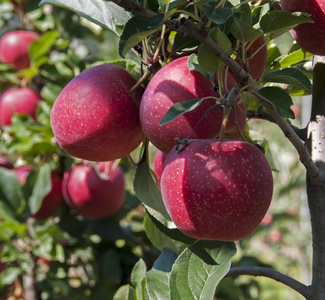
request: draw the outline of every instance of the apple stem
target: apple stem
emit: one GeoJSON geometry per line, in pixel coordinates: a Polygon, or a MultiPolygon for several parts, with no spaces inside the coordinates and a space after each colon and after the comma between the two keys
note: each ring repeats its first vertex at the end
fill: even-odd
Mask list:
{"type": "Polygon", "coordinates": [[[129,91],[129,94],[131,94],[137,89],[144,83],[146,82],[149,77],[150,77],[151,73],[147,68],[144,73],[141,77],[136,83],[134,86],[133,85],[129,91]]]}
{"type": "Polygon", "coordinates": [[[220,131],[219,136],[219,141],[222,142],[224,138],[229,115],[231,110],[231,106],[227,104],[224,107],[223,121],[222,122],[220,131]]]}

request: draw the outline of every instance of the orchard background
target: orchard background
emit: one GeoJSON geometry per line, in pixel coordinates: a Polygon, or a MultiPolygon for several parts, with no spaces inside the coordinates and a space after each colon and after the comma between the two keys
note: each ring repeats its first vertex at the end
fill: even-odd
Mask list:
{"type": "Polygon", "coordinates": [[[0,240],[1,250],[0,299],[16,300],[57,299],[259,299],[325,299],[325,230],[324,187],[322,142],[324,130],[320,121],[324,115],[323,100],[325,71],[321,56],[315,56],[303,50],[288,31],[298,24],[312,22],[308,14],[280,12],[278,1],[149,1],[143,2],[90,0],[52,1],[17,0],[0,2],[0,36],[15,30],[23,30],[37,32],[40,36],[29,45],[30,67],[19,69],[0,61],[0,92],[2,96],[9,88],[29,87],[40,94],[35,118],[25,114],[14,114],[9,125],[1,126],[0,147],[1,154],[0,185],[0,240]],[[161,210],[161,197],[155,177],[148,167],[152,168],[156,147],[144,141],[133,153],[118,160],[125,177],[125,193],[123,206],[112,215],[98,220],[91,220],[80,215],[63,200],[55,213],[44,219],[32,218],[52,188],[51,174],[54,170],[61,177],[83,161],[69,155],[58,146],[51,128],[50,115],[53,104],[64,87],[84,70],[105,63],[117,65],[132,73],[144,88],[149,84],[152,74],[171,61],[185,54],[191,55],[192,66],[212,80],[215,72],[227,65],[237,76],[242,85],[239,95],[247,110],[247,120],[244,136],[247,141],[262,146],[273,172],[274,185],[272,202],[266,216],[253,234],[239,241],[231,242],[198,240],[187,237],[175,228],[170,227],[161,210]],[[234,64],[229,55],[235,56],[237,41],[252,41],[265,35],[268,49],[266,67],[261,80],[248,77],[246,71],[234,64]],[[23,185],[19,183],[14,170],[29,164],[34,167],[23,185]]]}

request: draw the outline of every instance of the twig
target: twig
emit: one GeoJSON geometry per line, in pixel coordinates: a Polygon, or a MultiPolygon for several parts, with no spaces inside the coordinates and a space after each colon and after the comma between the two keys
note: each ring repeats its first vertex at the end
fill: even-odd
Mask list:
{"type": "Polygon", "coordinates": [[[261,276],[270,278],[279,282],[291,288],[306,298],[308,298],[310,293],[310,287],[303,284],[289,276],[282,273],[273,269],[269,269],[269,268],[249,266],[250,267],[237,267],[231,268],[226,276],[227,277],[237,276],[242,275],[261,276]]]}

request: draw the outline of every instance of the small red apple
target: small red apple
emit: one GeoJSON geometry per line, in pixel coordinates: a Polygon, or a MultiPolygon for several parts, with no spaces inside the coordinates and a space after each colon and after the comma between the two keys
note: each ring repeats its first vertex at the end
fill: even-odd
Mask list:
{"type": "Polygon", "coordinates": [[[91,161],[108,161],[124,157],[137,148],[142,141],[144,137],[139,121],[139,113],[138,106],[140,102],[143,91],[140,87],[130,95],[129,91],[137,81],[128,71],[118,66],[109,64],[104,64],[87,69],[70,81],[58,96],[53,106],[51,113],[51,125],[56,139],[61,148],[69,154],[79,158],[91,161]]]}
{"type": "Polygon", "coordinates": [[[230,241],[240,240],[252,234],[263,219],[269,207],[273,191],[273,181],[271,169],[264,155],[258,148],[251,144],[243,141],[189,140],[188,144],[179,152],[174,149],[169,153],[165,161],[161,177],[160,187],[164,203],[171,218],[179,229],[185,234],[192,237],[202,239],[230,241]]]}
{"type": "MultiPolygon", "coordinates": [[[[188,137],[207,110],[216,104],[216,99],[208,99],[203,101],[201,105],[192,111],[184,114],[166,125],[160,126],[159,123],[170,107],[176,103],[194,99],[200,99],[204,97],[218,97],[217,93],[213,90],[212,84],[208,78],[198,71],[189,71],[188,66],[188,55],[174,60],[162,68],[154,75],[147,86],[142,98],[140,106],[140,119],[142,130],[150,142],[158,149],[167,154],[175,145],[175,137],[183,139],[188,137]]],[[[223,112],[218,108],[214,108],[204,117],[194,131],[192,137],[197,139],[216,138],[219,134],[222,122],[223,112]]],[[[228,130],[235,127],[235,123],[231,114],[227,126],[228,130]]],[[[244,120],[246,121],[246,111],[238,109],[237,114],[243,113],[245,116],[244,120]]]]}
{"type": "Polygon", "coordinates": [[[263,219],[261,223],[265,226],[267,226],[271,225],[271,224],[273,221],[273,216],[271,214],[267,213],[263,219]]]}
{"type": "Polygon", "coordinates": [[[40,95],[36,92],[30,88],[26,87],[27,88],[11,88],[3,93],[0,99],[0,125],[3,127],[11,124],[11,119],[14,113],[30,115],[32,118],[36,119],[36,112],[38,103],[40,100],[40,95]]]}
{"type": "Polygon", "coordinates": [[[325,0],[280,0],[282,10],[292,13],[295,12],[304,12],[310,14],[310,18],[315,22],[313,23],[308,23],[300,24],[290,31],[293,37],[297,42],[304,50],[316,55],[324,56],[325,54],[325,0]]]}
{"type": "Polygon", "coordinates": [[[282,238],[282,234],[280,230],[276,229],[275,229],[271,230],[271,231],[269,235],[271,241],[275,243],[279,242],[282,238]]]}
{"type": "Polygon", "coordinates": [[[167,156],[168,155],[159,150],[157,150],[154,157],[153,164],[153,170],[157,176],[158,184],[160,183],[161,174],[163,166],[163,164],[167,156]]]}
{"type": "MultiPolygon", "coordinates": [[[[250,74],[252,75],[253,79],[256,79],[261,78],[265,70],[267,61],[268,52],[267,48],[266,39],[264,36],[262,36],[258,38],[252,43],[247,42],[245,46],[243,49],[246,53],[246,55],[248,59],[248,65],[250,74]]],[[[235,61],[241,65],[240,59],[238,57],[235,61]]],[[[236,76],[232,73],[236,79],[238,81],[239,81],[236,76]]],[[[237,55],[241,55],[244,53],[240,53],[237,55]]]]}
{"type": "Polygon", "coordinates": [[[120,166],[115,166],[113,161],[108,162],[101,162],[97,163],[98,170],[108,177],[106,178],[101,178],[93,167],[88,165],[82,164],[76,166],[71,169],[71,171],[64,174],[63,185],[63,193],[66,203],[79,214],[90,220],[95,220],[105,218],[117,212],[121,207],[123,203],[125,194],[125,181],[123,172],[120,166]]]}
{"type": "Polygon", "coordinates": [[[20,30],[12,31],[4,34],[0,39],[0,61],[10,65],[17,69],[24,69],[29,68],[30,64],[30,59],[28,51],[29,47],[31,43],[39,38],[39,36],[36,32],[20,30]]]}
{"type": "MultiPolygon", "coordinates": [[[[30,216],[38,220],[43,220],[50,217],[57,211],[61,204],[63,199],[62,188],[62,178],[56,173],[52,171],[51,176],[52,187],[50,191],[44,198],[38,211],[30,216]]],[[[20,167],[19,167],[14,170],[16,176],[20,184],[24,185],[29,174],[34,167],[30,165],[25,165],[20,167]]]]}

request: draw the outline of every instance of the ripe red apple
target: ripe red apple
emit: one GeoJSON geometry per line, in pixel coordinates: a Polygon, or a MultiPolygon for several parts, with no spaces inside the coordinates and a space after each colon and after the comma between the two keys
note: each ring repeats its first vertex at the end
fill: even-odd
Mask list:
{"type": "Polygon", "coordinates": [[[194,238],[215,240],[232,241],[240,240],[252,234],[263,219],[269,207],[273,191],[273,181],[271,169],[263,153],[255,146],[244,141],[190,140],[179,153],[174,149],[169,153],[164,163],[160,185],[163,201],[170,216],[178,228],[185,234],[194,238]]]}
{"type": "Polygon", "coordinates": [[[107,178],[101,178],[93,167],[88,165],[82,164],[76,166],[71,169],[71,171],[64,174],[63,185],[63,193],[66,203],[79,214],[90,220],[95,220],[105,218],[117,212],[121,207],[123,203],[125,194],[125,181],[123,172],[120,166],[115,166],[113,161],[108,162],[101,162],[97,163],[98,170],[109,177],[107,178]]]}
{"type": "MultiPolygon", "coordinates": [[[[62,180],[60,176],[56,173],[52,171],[51,176],[52,187],[50,191],[44,198],[40,207],[37,212],[36,212],[30,216],[38,220],[43,220],[53,215],[61,205],[63,199],[62,188],[62,180]]],[[[23,185],[25,184],[27,177],[33,168],[33,166],[29,165],[25,165],[20,167],[19,167],[14,170],[16,176],[20,184],[23,185]]]]}
{"type": "Polygon", "coordinates": [[[280,230],[276,229],[272,229],[274,230],[271,230],[269,236],[271,241],[275,243],[279,242],[282,238],[282,234],[280,230]]]}
{"type": "Polygon", "coordinates": [[[51,113],[51,125],[56,139],[61,148],[69,154],[79,158],[91,161],[108,161],[124,157],[137,148],[142,141],[144,136],[140,126],[138,106],[140,102],[143,91],[140,87],[130,95],[129,91],[136,82],[136,79],[127,71],[119,66],[108,64],[104,64],[87,69],[70,81],[58,96],[53,106],[51,113]]]}
{"type": "Polygon", "coordinates": [[[0,125],[3,127],[11,124],[11,119],[14,113],[30,115],[32,118],[36,119],[36,113],[38,102],[40,99],[40,95],[36,92],[30,88],[26,87],[27,88],[11,88],[4,92],[0,99],[0,125]]]}
{"type": "Polygon", "coordinates": [[[24,69],[29,68],[30,64],[30,59],[28,51],[30,44],[35,40],[39,38],[39,36],[36,32],[20,30],[12,31],[4,34],[0,39],[0,61],[10,65],[17,69],[24,69]]]}
{"type": "MultiPolygon", "coordinates": [[[[187,138],[206,111],[216,103],[216,99],[210,99],[204,100],[202,104],[191,112],[184,114],[168,124],[162,126],[158,125],[170,107],[176,103],[194,99],[200,99],[204,97],[218,97],[217,93],[213,90],[212,84],[208,78],[198,71],[189,71],[188,66],[188,55],[174,60],[165,66],[154,75],[147,86],[142,98],[140,106],[140,119],[142,130],[151,143],[158,149],[167,154],[175,145],[175,137],[182,139],[187,138]]],[[[204,139],[209,138],[215,138],[219,135],[223,113],[219,108],[213,108],[201,121],[193,133],[192,138],[204,139]]],[[[235,128],[235,123],[231,114],[227,126],[228,129],[235,128]]],[[[247,114],[239,109],[238,113],[247,114]]]]}
{"type": "Polygon", "coordinates": [[[293,37],[297,42],[304,50],[316,55],[324,56],[325,54],[325,0],[281,0],[281,9],[290,13],[295,12],[304,12],[310,14],[310,18],[315,22],[313,23],[308,23],[300,24],[290,31],[293,37]]]}
{"type": "MultiPolygon", "coordinates": [[[[258,38],[252,43],[246,43],[244,48],[243,50],[247,53],[249,71],[253,78],[254,79],[256,79],[261,78],[264,72],[266,67],[268,51],[267,49],[266,40],[264,36],[262,36],[258,38]]],[[[238,57],[235,61],[241,65],[241,61],[238,57]]],[[[236,79],[239,83],[239,79],[232,73],[232,74],[236,79]]],[[[239,53],[240,56],[243,53],[239,53]]]]}
{"type": "Polygon", "coordinates": [[[167,156],[168,155],[159,150],[157,150],[154,157],[153,164],[153,170],[157,176],[158,184],[160,183],[162,168],[163,168],[163,164],[167,156]]]}

